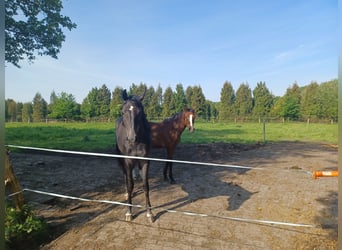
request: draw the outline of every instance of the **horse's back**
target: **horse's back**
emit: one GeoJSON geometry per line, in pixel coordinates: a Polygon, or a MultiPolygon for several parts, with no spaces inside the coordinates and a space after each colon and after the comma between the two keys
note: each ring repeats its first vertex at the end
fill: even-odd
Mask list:
{"type": "Polygon", "coordinates": [[[150,122],[151,136],[151,146],[154,148],[163,148],[167,146],[168,142],[168,137],[165,125],[162,124],[164,123],[156,123],[150,122]]]}
{"type": "Polygon", "coordinates": [[[180,140],[180,133],[178,133],[174,126],[168,121],[164,121],[160,123],[158,123],[150,122],[151,134],[151,139],[152,145],[150,145],[154,148],[172,148],[176,146],[179,142],[180,140]]]}

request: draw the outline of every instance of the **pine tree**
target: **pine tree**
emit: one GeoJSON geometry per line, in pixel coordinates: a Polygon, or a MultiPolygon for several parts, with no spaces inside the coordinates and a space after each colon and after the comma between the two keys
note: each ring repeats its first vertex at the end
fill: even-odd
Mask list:
{"type": "Polygon", "coordinates": [[[191,106],[192,102],[193,90],[192,86],[188,86],[185,93],[186,95],[186,102],[189,107],[189,108],[193,108],[191,106]]]}
{"type": "Polygon", "coordinates": [[[254,116],[261,117],[268,116],[273,105],[273,102],[274,98],[270,91],[268,89],[265,83],[266,82],[259,82],[253,91],[254,102],[253,111],[254,116]]]}
{"type": "Polygon", "coordinates": [[[32,114],[33,112],[32,103],[28,102],[23,104],[22,117],[22,121],[24,122],[28,122],[28,123],[32,121],[32,114]]]}
{"type": "Polygon", "coordinates": [[[121,116],[121,112],[122,98],[122,92],[124,90],[120,87],[115,87],[114,91],[112,93],[112,98],[110,104],[110,117],[116,119],[121,116]]]}
{"type": "Polygon", "coordinates": [[[176,89],[174,95],[175,104],[175,108],[176,112],[179,112],[183,110],[183,108],[187,106],[186,98],[185,93],[183,87],[184,86],[180,83],[176,85],[176,89]]]}
{"type": "Polygon", "coordinates": [[[16,121],[20,122],[22,121],[22,117],[23,103],[21,102],[17,102],[16,109],[16,121]]]}
{"type": "Polygon", "coordinates": [[[235,105],[235,109],[236,113],[238,116],[243,118],[250,115],[252,111],[253,106],[251,90],[247,82],[246,84],[242,83],[239,87],[236,93],[235,105]]]}
{"type": "Polygon", "coordinates": [[[81,106],[81,116],[82,118],[87,120],[91,118],[99,116],[98,115],[97,109],[98,111],[97,105],[98,107],[97,101],[98,89],[96,88],[92,88],[88,94],[83,100],[81,106]]]}
{"type": "MultiPolygon", "coordinates": [[[[159,119],[161,118],[162,114],[162,110],[163,96],[163,92],[162,88],[159,83],[158,86],[155,92],[155,112],[153,116],[159,119]]],[[[154,101],[153,102],[154,104],[154,101]]]]}
{"type": "Polygon", "coordinates": [[[33,100],[33,113],[32,117],[34,122],[39,122],[46,118],[47,114],[47,103],[38,91],[35,96],[33,100]]]}
{"type": "Polygon", "coordinates": [[[175,115],[175,108],[173,98],[173,92],[171,87],[167,87],[163,95],[162,113],[163,118],[171,117],[174,113],[175,115]]]}
{"type": "Polygon", "coordinates": [[[234,118],[235,114],[234,107],[235,99],[235,95],[234,90],[231,83],[227,81],[226,81],[223,86],[221,90],[220,102],[219,113],[219,119],[222,121],[227,120],[230,118],[234,118]]]}
{"type": "Polygon", "coordinates": [[[97,115],[102,118],[109,118],[110,108],[111,95],[110,91],[104,83],[101,88],[98,90],[97,95],[97,99],[96,97],[98,108],[97,115]]]}
{"type": "Polygon", "coordinates": [[[147,92],[148,94],[149,105],[145,109],[146,114],[149,120],[155,120],[160,118],[161,116],[161,111],[162,109],[161,104],[161,100],[162,90],[160,86],[161,85],[159,85],[156,92],[152,86],[149,88],[147,92]]]}
{"type": "Polygon", "coordinates": [[[194,86],[192,89],[192,93],[190,107],[195,110],[196,114],[197,117],[200,118],[206,119],[205,114],[206,114],[205,97],[202,90],[201,86],[194,86]]]}
{"type": "Polygon", "coordinates": [[[6,109],[7,113],[6,111],[7,117],[6,115],[6,120],[13,122],[16,121],[17,117],[17,103],[12,99],[7,99],[6,102],[6,106],[5,104],[6,109]]]}

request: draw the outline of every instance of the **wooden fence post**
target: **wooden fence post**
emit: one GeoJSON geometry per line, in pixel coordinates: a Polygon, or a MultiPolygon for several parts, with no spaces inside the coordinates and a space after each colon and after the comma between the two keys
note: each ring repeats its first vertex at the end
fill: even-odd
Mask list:
{"type": "Polygon", "coordinates": [[[22,190],[19,182],[14,173],[13,169],[12,164],[8,150],[6,148],[5,159],[5,187],[9,189],[11,193],[14,193],[19,192],[19,193],[15,195],[14,196],[14,200],[17,211],[22,209],[25,202],[23,194],[20,191],[22,190]]]}

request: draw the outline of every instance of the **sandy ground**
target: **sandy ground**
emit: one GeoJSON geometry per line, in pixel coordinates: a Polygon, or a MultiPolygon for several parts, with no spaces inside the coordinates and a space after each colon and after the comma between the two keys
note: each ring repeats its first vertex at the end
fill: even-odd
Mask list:
{"type": "MultiPolygon", "coordinates": [[[[197,165],[193,164],[174,164],[174,176],[177,184],[171,185],[163,181],[162,170],[164,163],[150,162],[150,196],[156,221],[152,224],[148,222],[144,208],[133,208],[133,222],[125,222],[125,206],[65,199],[25,192],[25,200],[37,209],[37,213],[45,218],[51,226],[51,234],[50,241],[43,245],[40,249],[337,249],[337,200],[338,182],[336,177],[320,178],[315,181],[309,173],[314,170],[337,170],[337,148],[331,145],[287,142],[262,145],[216,144],[194,145],[179,145],[174,159],[237,165],[261,168],[251,170],[197,165]],[[310,225],[315,227],[302,227],[235,221],[226,217],[283,222],[310,225]],[[210,215],[205,217],[185,214],[181,211],[187,211],[210,215]],[[175,210],[180,213],[165,212],[165,208],[175,210]]],[[[105,200],[125,202],[124,195],[123,174],[115,159],[108,158],[24,152],[11,154],[15,172],[23,187],[43,191],[97,200],[105,200]]],[[[136,181],[133,204],[145,204],[141,181],[136,181]]],[[[165,158],[165,152],[161,150],[153,150],[151,156],[165,158]]]]}

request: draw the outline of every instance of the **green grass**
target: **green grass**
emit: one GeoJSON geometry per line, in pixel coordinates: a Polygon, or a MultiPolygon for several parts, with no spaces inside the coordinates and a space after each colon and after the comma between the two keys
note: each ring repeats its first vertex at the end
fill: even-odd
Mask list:
{"type": "Polygon", "coordinates": [[[44,123],[33,123],[29,124],[21,123],[6,123],[5,138],[6,144],[10,144],[24,146],[28,146],[59,149],[77,150],[92,151],[96,150],[105,151],[112,149],[115,142],[114,132],[115,128],[114,124],[110,123],[52,123],[48,124],[44,123]]]}
{"type": "MultiPolygon", "coordinates": [[[[6,123],[6,144],[59,149],[90,151],[111,151],[115,142],[115,123],[109,123],[33,123],[29,124],[23,123],[6,123]]],[[[250,144],[259,142],[263,142],[263,125],[258,123],[216,123],[196,122],[195,127],[195,132],[191,134],[186,130],[182,134],[182,143],[213,143],[217,142],[234,143],[245,143],[250,144]]],[[[337,144],[338,138],[338,124],[312,124],[288,122],[286,123],[266,123],[266,142],[289,141],[324,142],[326,143],[337,144]]]]}
{"type": "MultiPolygon", "coordinates": [[[[251,143],[263,142],[264,135],[263,134],[263,124],[255,123],[195,123],[196,128],[195,133],[191,134],[184,132],[182,138],[182,143],[212,143],[219,142],[242,143],[250,144],[251,143]]],[[[266,142],[289,141],[323,142],[337,144],[338,140],[338,124],[313,124],[289,122],[287,123],[265,123],[265,136],[266,142]]]]}

